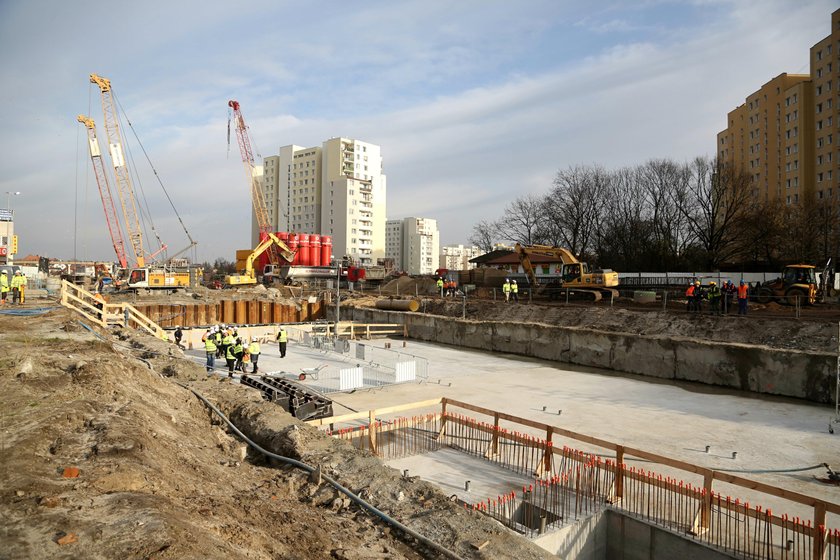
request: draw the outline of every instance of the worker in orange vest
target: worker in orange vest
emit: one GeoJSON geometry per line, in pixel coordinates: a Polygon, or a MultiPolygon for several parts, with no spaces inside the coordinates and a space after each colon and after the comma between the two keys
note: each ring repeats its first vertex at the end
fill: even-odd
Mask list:
{"type": "Polygon", "coordinates": [[[692,282],[686,290],[685,295],[687,298],[687,310],[690,314],[694,310],[695,292],[695,284],[692,282]]]}
{"type": "Polygon", "coordinates": [[[738,315],[747,315],[748,297],[749,289],[745,282],[741,279],[737,292],[739,309],[738,310],[738,315]]]}

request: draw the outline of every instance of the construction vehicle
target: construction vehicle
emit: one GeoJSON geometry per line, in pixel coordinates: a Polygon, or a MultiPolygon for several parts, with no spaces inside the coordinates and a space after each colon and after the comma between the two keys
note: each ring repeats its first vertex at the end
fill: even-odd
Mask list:
{"type": "Polygon", "coordinates": [[[793,264],[785,267],[780,277],[763,283],[759,286],[757,294],[757,301],[763,305],[774,301],[794,305],[798,302],[802,305],[812,305],[817,302],[818,296],[821,292],[818,288],[815,271],[815,266],[804,264],[793,264]]]}
{"type": "Polygon", "coordinates": [[[251,251],[237,251],[237,260],[236,269],[241,272],[238,274],[225,276],[224,283],[227,286],[253,285],[257,283],[257,279],[254,267],[254,262],[258,257],[271,248],[272,248],[286,261],[291,263],[294,259],[295,253],[281,240],[272,232],[268,232],[265,238],[256,248],[251,251]]]}
{"type": "Polygon", "coordinates": [[[571,252],[564,248],[542,245],[536,245],[524,246],[517,243],[515,249],[519,257],[520,263],[529,280],[532,287],[537,293],[541,293],[551,288],[555,288],[555,293],[550,295],[556,295],[556,289],[561,289],[599,301],[606,295],[617,298],[618,292],[616,288],[619,283],[618,273],[609,269],[590,270],[588,263],[578,260],[571,252]],[[553,263],[560,264],[554,270],[538,277],[536,268],[531,260],[531,256],[541,256],[553,259],[553,263]]]}

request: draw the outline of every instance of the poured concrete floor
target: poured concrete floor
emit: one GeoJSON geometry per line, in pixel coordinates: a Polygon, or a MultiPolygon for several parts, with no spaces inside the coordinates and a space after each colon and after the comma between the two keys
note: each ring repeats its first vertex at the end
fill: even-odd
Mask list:
{"type": "MultiPolygon", "coordinates": [[[[429,378],[426,382],[390,386],[378,389],[332,394],[335,415],[355,410],[366,410],[442,397],[448,397],[717,470],[722,470],[840,504],[840,487],[819,483],[814,477],[825,478],[825,468],[796,471],[826,463],[840,470],[840,424],[834,424],[837,434],[828,433],[829,422],[834,418],[834,408],[779,398],[770,398],[697,384],[671,382],[593,369],[586,369],[507,354],[495,354],[409,340],[403,349],[401,341],[391,341],[394,348],[429,359],[429,378]]],[[[312,367],[331,359],[319,352],[290,343],[286,358],[281,360],[276,345],[264,345],[259,367],[264,371],[285,371],[292,375],[305,367],[312,367]]],[[[812,509],[758,493],[716,482],[714,491],[809,520],[813,515],[812,509]]],[[[698,484],[702,481],[695,475],[628,458],[628,464],[698,484]]],[[[555,448],[567,444],[580,449],[609,456],[611,452],[554,436],[555,448]]],[[[469,478],[477,478],[476,469],[497,467],[478,460],[469,478]]],[[[829,515],[828,526],[840,528],[839,516],[829,515]]],[[[408,415],[434,410],[430,408],[402,413],[408,415]]],[[[540,435],[536,430],[519,427],[519,431],[540,435]]],[[[461,411],[486,422],[493,419],[461,411]]],[[[337,360],[334,367],[347,367],[345,360],[337,360]]],[[[384,346],[386,340],[370,341],[371,345],[384,346]]],[[[410,458],[400,468],[412,469],[410,458]]],[[[313,379],[303,383],[317,385],[313,379]]],[[[204,353],[191,351],[195,357],[204,353]]],[[[505,422],[502,427],[515,428],[505,422]]]]}

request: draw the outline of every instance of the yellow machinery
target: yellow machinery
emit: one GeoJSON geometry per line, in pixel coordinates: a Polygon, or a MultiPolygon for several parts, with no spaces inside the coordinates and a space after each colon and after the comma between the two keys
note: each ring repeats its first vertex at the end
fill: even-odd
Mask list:
{"type": "Polygon", "coordinates": [[[757,296],[758,302],[764,304],[774,301],[794,305],[798,299],[800,305],[812,305],[817,301],[818,289],[814,265],[804,264],[787,265],[779,278],[763,283],[759,288],[757,296]]]}
{"type": "Polygon", "coordinates": [[[542,256],[554,259],[561,264],[560,276],[547,276],[547,285],[567,289],[572,289],[576,292],[592,295],[597,302],[606,294],[617,296],[617,287],[619,283],[618,273],[608,269],[591,271],[587,263],[579,261],[571,252],[564,248],[541,245],[524,246],[517,244],[516,249],[520,262],[534,289],[540,290],[535,268],[531,260],[532,256],[542,256]]]}
{"type": "Polygon", "coordinates": [[[224,283],[227,286],[252,285],[257,283],[256,275],[254,269],[254,261],[263,253],[272,247],[277,247],[279,255],[285,260],[289,262],[293,261],[295,254],[284,242],[271,232],[267,232],[267,236],[254,250],[249,252],[245,251],[237,251],[237,262],[236,267],[240,274],[231,275],[225,276],[224,283]],[[244,260],[239,257],[244,255],[244,260]]]}
{"type": "Polygon", "coordinates": [[[143,268],[134,268],[130,270],[126,284],[127,288],[132,290],[143,289],[167,289],[174,290],[183,289],[190,286],[191,273],[189,269],[143,268]]]}

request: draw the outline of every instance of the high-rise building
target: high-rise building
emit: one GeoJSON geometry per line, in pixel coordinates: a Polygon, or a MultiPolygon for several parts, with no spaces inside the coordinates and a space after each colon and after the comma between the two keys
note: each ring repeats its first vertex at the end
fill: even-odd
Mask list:
{"type": "Polygon", "coordinates": [[[394,220],[388,220],[386,226],[386,258],[392,259],[396,268],[411,274],[433,274],[439,267],[439,233],[435,219],[409,217],[404,219],[394,220]]]}
{"type": "Polygon", "coordinates": [[[754,200],[765,202],[779,200],[787,204],[799,204],[808,201],[827,201],[840,220],[840,146],[835,142],[840,121],[840,25],[840,9],[831,15],[831,34],[810,49],[810,73],[805,75],[780,74],[766,83],[757,91],[747,96],[746,101],[727,115],[727,128],[717,135],[717,150],[718,160],[750,175],[754,200]]]}
{"type": "Polygon", "coordinates": [[[445,268],[449,270],[468,270],[476,267],[475,263],[470,263],[469,260],[479,256],[484,253],[481,249],[475,246],[467,247],[460,245],[450,245],[442,247],[439,262],[440,268],[445,268]]]}
{"type": "Polygon", "coordinates": [[[332,237],[334,257],[348,256],[362,264],[375,264],[377,259],[385,257],[385,229],[386,183],[379,146],[349,138],[331,138],[318,147],[306,148],[294,145],[281,147],[278,154],[264,159],[264,188],[271,219],[277,231],[326,235],[332,237]]]}

